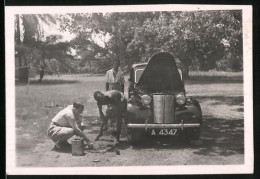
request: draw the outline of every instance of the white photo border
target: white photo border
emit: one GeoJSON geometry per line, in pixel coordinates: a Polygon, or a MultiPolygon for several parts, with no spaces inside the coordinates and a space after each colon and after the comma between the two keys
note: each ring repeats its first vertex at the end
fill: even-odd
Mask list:
{"type": "Polygon", "coordinates": [[[253,173],[254,160],[253,141],[253,86],[252,55],[252,5],[183,5],[166,4],[164,5],[135,5],[91,6],[5,6],[5,49],[6,57],[5,61],[6,79],[6,173],[9,175],[45,175],[49,174],[54,175],[80,175],[84,174],[93,175],[129,175],[134,174],[151,175],[174,174],[232,174],[253,173]],[[244,164],[238,165],[193,165],[189,166],[185,165],[181,166],[162,166],[114,167],[61,167],[49,168],[18,167],[16,166],[15,129],[15,85],[14,44],[14,14],[52,14],[75,13],[111,12],[129,12],[162,11],[193,11],[195,10],[242,10],[243,20],[243,63],[244,107],[244,143],[245,147],[244,154],[244,164]]]}

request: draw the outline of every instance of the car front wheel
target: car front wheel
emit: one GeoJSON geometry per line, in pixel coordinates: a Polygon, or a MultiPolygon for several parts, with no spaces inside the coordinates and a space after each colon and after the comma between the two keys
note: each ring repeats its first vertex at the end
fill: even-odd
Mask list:
{"type": "Polygon", "coordinates": [[[141,131],[140,131],[136,129],[128,129],[127,134],[127,138],[129,143],[134,146],[140,143],[141,141],[141,131]]]}

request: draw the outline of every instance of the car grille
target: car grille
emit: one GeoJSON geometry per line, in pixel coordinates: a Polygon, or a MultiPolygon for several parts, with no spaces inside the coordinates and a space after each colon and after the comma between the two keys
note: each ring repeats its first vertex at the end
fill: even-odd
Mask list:
{"type": "Polygon", "coordinates": [[[170,94],[162,94],[154,93],[153,96],[153,105],[154,119],[154,123],[162,124],[163,123],[169,124],[170,123],[174,123],[175,119],[175,110],[174,112],[175,107],[174,105],[175,100],[175,96],[170,94]]]}

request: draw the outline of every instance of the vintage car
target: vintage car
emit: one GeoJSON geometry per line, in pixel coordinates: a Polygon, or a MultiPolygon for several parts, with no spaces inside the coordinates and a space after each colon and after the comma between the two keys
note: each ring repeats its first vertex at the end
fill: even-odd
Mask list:
{"type": "Polygon", "coordinates": [[[138,144],[142,140],[142,136],[163,136],[164,138],[167,136],[185,136],[185,139],[199,139],[200,135],[200,130],[202,119],[202,114],[200,104],[192,97],[187,97],[185,91],[184,84],[182,80],[174,58],[170,53],[162,52],[153,55],[150,59],[148,63],[133,64],[130,70],[130,76],[129,81],[127,109],[126,117],[128,140],[132,145],[138,144]]]}

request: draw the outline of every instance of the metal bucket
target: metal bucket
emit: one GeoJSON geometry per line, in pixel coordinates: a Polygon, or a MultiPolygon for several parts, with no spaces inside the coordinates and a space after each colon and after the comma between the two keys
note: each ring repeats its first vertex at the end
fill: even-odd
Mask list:
{"type": "Polygon", "coordinates": [[[154,123],[167,123],[165,124],[173,123],[174,121],[174,95],[156,94],[157,93],[153,94],[153,100],[154,118],[154,123]]]}
{"type": "Polygon", "coordinates": [[[74,155],[79,156],[84,155],[83,143],[83,139],[79,138],[76,138],[71,141],[72,147],[72,155],[74,155]]]}

